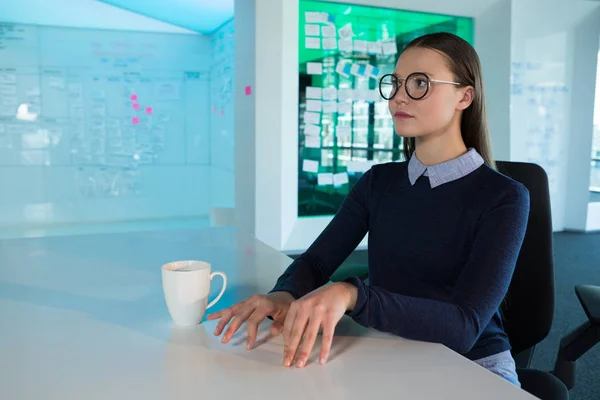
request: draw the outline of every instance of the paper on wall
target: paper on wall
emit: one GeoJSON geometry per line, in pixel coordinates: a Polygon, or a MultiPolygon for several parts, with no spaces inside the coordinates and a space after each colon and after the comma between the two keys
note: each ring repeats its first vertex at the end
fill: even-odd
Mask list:
{"type": "Polygon", "coordinates": [[[322,109],[323,113],[336,113],[337,111],[337,102],[335,101],[326,101],[322,103],[322,109]]]}
{"type": "Polygon", "coordinates": [[[339,124],[336,128],[336,134],[338,138],[343,138],[352,136],[351,135],[351,127],[349,126],[339,126],[339,124]]]}
{"type": "Polygon", "coordinates": [[[321,146],[320,137],[318,136],[306,136],[305,139],[305,147],[308,148],[320,148],[321,146]]]}
{"type": "Polygon", "coordinates": [[[323,70],[322,67],[322,63],[311,62],[307,62],[307,74],[312,75],[322,75],[323,70]]]}
{"type": "Polygon", "coordinates": [[[304,123],[307,124],[312,124],[319,125],[321,121],[321,115],[322,114],[314,112],[306,111],[304,113],[304,123]]]}
{"type": "Polygon", "coordinates": [[[321,102],[320,100],[307,100],[306,103],[306,111],[320,112],[322,107],[321,102]]]}
{"type": "Polygon", "coordinates": [[[309,123],[305,124],[304,132],[305,136],[320,136],[321,132],[321,128],[319,125],[311,124],[307,124],[309,123]]]}
{"type": "Polygon", "coordinates": [[[305,40],[305,48],[308,49],[321,49],[321,39],[318,37],[306,37],[305,40]]]}
{"type": "Polygon", "coordinates": [[[376,41],[374,42],[368,42],[367,46],[369,55],[370,54],[382,54],[383,52],[382,42],[376,41]]]}
{"type": "Polygon", "coordinates": [[[324,88],[322,92],[322,96],[323,100],[337,100],[337,91],[336,87],[326,87],[328,88],[324,88]]]}
{"type": "Polygon", "coordinates": [[[341,173],[337,173],[333,175],[333,182],[334,186],[341,186],[345,184],[348,184],[349,182],[348,174],[345,172],[341,173]]]}
{"type": "Polygon", "coordinates": [[[339,37],[344,39],[351,38],[354,34],[353,32],[351,23],[348,23],[338,30],[339,37]]]}
{"type": "Polygon", "coordinates": [[[304,172],[318,173],[319,166],[319,162],[318,161],[305,159],[304,161],[303,159],[303,168],[302,168],[304,172]]]}
{"type": "Polygon", "coordinates": [[[397,48],[396,43],[394,39],[390,39],[392,40],[387,40],[382,42],[383,52],[386,55],[392,55],[397,53],[397,48]]]}
{"type": "Polygon", "coordinates": [[[329,14],[328,14],[324,12],[305,12],[305,21],[308,23],[314,23],[327,22],[330,18],[329,14]]]}
{"type": "Polygon", "coordinates": [[[360,64],[352,64],[350,69],[350,73],[353,75],[357,76],[361,75],[359,73],[360,64]]]}
{"type": "Polygon", "coordinates": [[[323,38],[323,50],[333,50],[337,49],[337,41],[335,37],[331,38],[323,38]]]}
{"type": "Polygon", "coordinates": [[[347,171],[350,172],[358,172],[362,173],[368,171],[372,166],[376,164],[376,162],[374,161],[349,161],[347,165],[347,171]]]}
{"type": "Polygon", "coordinates": [[[322,88],[318,87],[307,86],[306,91],[306,98],[309,99],[321,99],[322,95],[322,88]]]}
{"type": "Polygon", "coordinates": [[[337,65],[336,67],[336,71],[338,74],[348,78],[350,73],[352,63],[348,60],[340,60],[337,65]]]}
{"type": "Polygon", "coordinates": [[[331,173],[320,173],[322,174],[318,174],[318,185],[320,186],[324,186],[333,185],[333,174],[331,173]]]}
{"type": "Polygon", "coordinates": [[[350,39],[340,39],[338,43],[339,43],[339,50],[343,52],[352,52],[353,49],[353,45],[351,37],[350,39]]]}
{"type": "Polygon", "coordinates": [[[305,35],[308,36],[319,36],[321,31],[321,26],[317,24],[305,24],[305,35]]]}
{"type": "Polygon", "coordinates": [[[363,40],[354,40],[354,51],[359,52],[366,53],[367,51],[367,41],[363,40]]]}
{"type": "Polygon", "coordinates": [[[344,101],[346,102],[339,102],[338,105],[338,113],[340,114],[344,114],[351,113],[352,109],[352,103],[350,102],[344,101]]]}
{"type": "Polygon", "coordinates": [[[353,89],[347,88],[343,88],[338,90],[338,100],[341,101],[352,100],[353,98],[353,89]]]}
{"type": "Polygon", "coordinates": [[[321,26],[321,35],[324,37],[336,37],[336,33],[335,26],[331,24],[326,24],[328,25],[321,26]]]}
{"type": "Polygon", "coordinates": [[[16,95],[17,93],[17,89],[16,85],[12,84],[0,84],[0,95],[6,96],[6,95],[10,96],[11,95],[16,95]]]}

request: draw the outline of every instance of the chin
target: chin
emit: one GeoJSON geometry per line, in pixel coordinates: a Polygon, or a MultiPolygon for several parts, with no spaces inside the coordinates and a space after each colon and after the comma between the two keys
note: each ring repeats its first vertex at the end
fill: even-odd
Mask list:
{"type": "Polygon", "coordinates": [[[396,135],[397,135],[404,138],[412,138],[424,136],[428,133],[421,132],[417,132],[408,130],[399,130],[395,130],[396,135]]]}

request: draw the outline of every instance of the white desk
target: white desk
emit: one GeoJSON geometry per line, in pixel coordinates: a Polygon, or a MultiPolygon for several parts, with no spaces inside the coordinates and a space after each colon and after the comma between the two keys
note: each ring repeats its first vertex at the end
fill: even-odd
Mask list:
{"type": "MultiPolygon", "coordinates": [[[[213,269],[227,272],[230,286],[215,310],[256,293],[268,291],[291,259],[249,236],[228,228],[43,238],[0,241],[0,398],[8,400],[33,399],[112,399],[305,399],[364,399],[368,398],[439,399],[532,399],[530,395],[441,345],[410,341],[362,328],[349,319],[343,319],[338,326],[329,363],[323,367],[315,363],[318,347],[304,369],[282,368],[282,336],[270,339],[251,352],[244,349],[244,331],[226,346],[211,334],[216,323],[211,321],[189,329],[179,329],[172,326],[162,295],[160,267],[165,262],[181,259],[202,259],[213,263],[213,269]]],[[[220,282],[216,279],[212,292],[219,290],[220,282]]]]}

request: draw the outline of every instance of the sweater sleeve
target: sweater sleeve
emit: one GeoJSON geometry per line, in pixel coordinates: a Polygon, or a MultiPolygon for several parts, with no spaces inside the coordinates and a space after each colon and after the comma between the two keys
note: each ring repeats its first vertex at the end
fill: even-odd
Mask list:
{"type": "Polygon", "coordinates": [[[325,284],[340,265],[355,249],[367,233],[369,225],[369,201],[372,169],[361,176],[344,200],[341,206],[329,224],[308,249],[288,267],[284,273],[280,276],[271,292],[280,291],[288,292],[297,299],[325,284]]]}
{"type": "Polygon", "coordinates": [[[371,286],[356,278],[350,278],[346,281],[356,286],[358,290],[356,305],[348,314],[361,325],[415,340],[440,343],[459,353],[464,354],[471,350],[480,335],[498,309],[507,292],[524,237],[529,213],[529,194],[526,188],[520,184],[512,186],[510,191],[502,197],[501,201],[480,219],[467,262],[454,287],[448,302],[407,296],[390,292],[379,287],[371,286]]]}

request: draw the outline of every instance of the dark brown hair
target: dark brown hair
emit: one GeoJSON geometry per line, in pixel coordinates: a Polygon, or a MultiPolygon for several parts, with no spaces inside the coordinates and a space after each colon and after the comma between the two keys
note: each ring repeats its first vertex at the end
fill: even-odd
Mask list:
{"type": "MultiPolygon", "coordinates": [[[[442,32],[429,34],[416,38],[407,45],[405,49],[418,47],[436,50],[444,55],[451,71],[455,76],[455,81],[474,87],[474,98],[472,104],[463,111],[460,125],[462,137],[467,148],[474,148],[491,168],[495,168],[495,163],[492,156],[491,141],[488,126],[481,66],[479,58],[474,48],[465,40],[451,33],[442,32]]],[[[409,160],[415,149],[415,138],[404,138],[404,147],[403,151],[405,159],[409,160]]]]}

